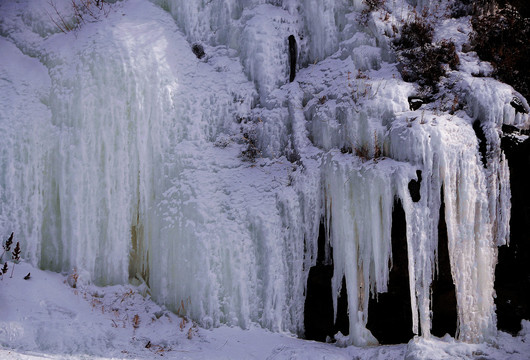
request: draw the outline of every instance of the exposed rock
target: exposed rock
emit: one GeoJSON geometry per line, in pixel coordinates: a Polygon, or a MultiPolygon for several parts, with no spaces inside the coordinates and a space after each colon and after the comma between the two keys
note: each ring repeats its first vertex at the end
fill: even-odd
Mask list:
{"type": "Polygon", "coordinates": [[[528,224],[530,224],[530,177],[530,138],[522,142],[513,136],[504,136],[501,142],[501,146],[507,157],[510,170],[510,183],[512,194],[511,202],[512,204],[510,225],[511,229],[510,242],[509,246],[503,246],[499,248],[498,259],[495,275],[496,306],[498,329],[514,334],[518,333],[521,329],[521,319],[530,319],[530,243],[528,233],[528,224]]]}
{"type": "Polygon", "coordinates": [[[400,201],[395,201],[392,216],[392,266],[389,277],[388,291],[385,293],[378,294],[377,299],[370,299],[367,327],[381,344],[387,344],[406,343],[413,337],[412,326],[412,314],[410,298],[408,267],[408,263],[405,214],[400,201]]]}
{"type": "Polygon", "coordinates": [[[424,104],[431,102],[432,100],[431,98],[415,96],[410,96],[409,98],[408,96],[408,101],[410,110],[414,111],[418,109],[424,104]]]}
{"type": "Polygon", "coordinates": [[[297,47],[296,38],[292,35],[290,35],[288,39],[289,43],[289,50],[290,72],[290,82],[294,81],[296,74],[297,52],[298,52],[297,47]]]}
{"type": "Polygon", "coordinates": [[[484,168],[487,168],[487,140],[484,132],[482,128],[480,120],[476,120],[473,124],[473,129],[476,135],[479,142],[479,152],[481,156],[481,160],[483,164],[484,168]]]}
{"type": "Polygon", "coordinates": [[[205,52],[203,47],[202,45],[198,43],[194,43],[192,46],[192,51],[197,57],[199,59],[203,58],[205,56],[205,52]]]}
{"type": "MultiPolygon", "coordinates": [[[[431,286],[432,292],[432,323],[431,334],[440,337],[448,334],[454,337],[456,333],[457,321],[457,308],[455,288],[451,272],[451,268],[448,245],[447,229],[445,219],[445,205],[442,199],[439,217],[438,230],[438,264],[434,278],[431,286]]],[[[443,199],[443,192],[440,198],[443,199]]]]}
{"type": "Polygon", "coordinates": [[[518,97],[513,97],[513,98],[510,103],[511,106],[515,108],[516,114],[518,113],[527,114],[528,112],[523,103],[518,97]]]}
{"type": "Polygon", "coordinates": [[[417,180],[412,179],[409,183],[408,186],[409,192],[413,201],[413,202],[417,202],[421,200],[421,194],[420,192],[421,188],[422,174],[421,170],[417,170],[416,172],[417,176],[417,180]]]}
{"type": "Polygon", "coordinates": [[[310,340],[325,341],[327,337],[332,338],[339,331],[346,336],[349,332],[349,323],[347,297],[346,287],[344,278],[341,293],[337,302],[337,320],[333,318],[334,314],[333,307],[331,281],[333,274],[333,265],[331,261],[326,261],[325,250],[326,245],[324,225],[321,222],[318,243],[318,252],[316,265],[310,269],[308,277],[306,297],[304,311],[304,316],[305,338],[310,340]]]}

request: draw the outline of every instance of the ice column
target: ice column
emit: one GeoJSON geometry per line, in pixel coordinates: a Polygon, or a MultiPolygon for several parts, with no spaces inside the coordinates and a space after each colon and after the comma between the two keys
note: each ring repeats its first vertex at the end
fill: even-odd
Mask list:
{"type": "Polygon", "coordinates": [[[398,158],[406,158],[422,169],[421,201],[412,204],[404,182],[401,186],[400,195],[403,201],[407,222],[407,236],[409,245],[409,270],[414,330],[417,334],[419,322],[423,336],[429,336],[430,324],[430,283],[435,273],[437,246],[437,230],[439,209],[441,203],[440,192],[443,188],[451,270],[456,290],[459,338],[468,341],[482,341],[495,333],[495,310],[493,300],[494,269],[496,261],[496,243],[493,238],[493,223],[490,219],[488,189],[486,182],[486,174],[478,157],[476,137],[469,123],[457,117],[433,116],[421,123],[394,123],[391,135],[393,154],[398,158]]]}
{"type": "Polygon", "coordinates": [[[325,196],[325,205],[326,221],[330,234],[330,240],[333,251],[334,274],[332,280],[332,297],[336,316],[338,298],[344,276],[347,289],[350,324],[349,342],[360,346],[378,343],[366,327],[369,296],[373,294],[386,291],[387,287],[391,257],[391,223],[394,198],[391,172],[384,172],[391,167],[380,167],[372,161],[362,164],[360,159],[348,155],[338,156],[335,160],[331,155],[325,159],[323,165],[323,189],[325,196]]]}

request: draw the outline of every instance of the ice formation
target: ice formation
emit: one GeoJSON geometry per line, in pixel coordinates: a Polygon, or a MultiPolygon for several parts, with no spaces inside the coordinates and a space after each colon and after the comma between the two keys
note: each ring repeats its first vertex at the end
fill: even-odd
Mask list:
{"type": "MultiPolygon", "coordinates": [[[[134,277],[148,282],[153,299],[175,311],[184,312],[207,327],[224,323],[246,327],[253,322],[272,330],[303,334],[304,298],[309,268],[315,264],[320,220],[324,218],[329,246],[333,246],[333,296],[335,306],[344,276],[347,288],[350,319],[350,344],[364,345],[378,342],[366,328],[369,297],[386,290],[392,258],[390,233],[394,199],[400,198],[406,214],[410,285],[414,333],[430,336],[430,285],[436,270],[439,208],[444,201],[452,273],[457,293],[459,338],[468,341],[484,341],[496,332],[493,285],[497,246],[508,242],[510,197],[508,165],[500,149],[499,131],[502,124],[524,125],[529,119],[508,106],[515,90],[491,79],[472,77],[476,58],[464,59],[461,70],[447,77],[468,105],[451,115],[441,110],[409,111],[407,98],[418,89],[400,79],[384,33],[389,26],[374,12],[364,26],[358,21],[363,1],[301,1],[217,0],[206,2],[158,0],[154,1],[128,0],[110,5],[110,12],[63,35],[53,23],[48,3],[31,0],[0,3],[0,175],[0,234],[17,233],[26,259],[43,268],[68,272],[73,268],[98,284],[125,283],[134,277]],[[482,165],[472,124],[478,120],[488,140],[487,167],[482,165]],[[292,34],[298,43],[298,75],[289,83],[289,39],[292,34]],[[413,203],[407,185],[422,170],[421,200],[413,203]],[[201,61],[190,50],[193,43],[203,44],[206,55],[201,61]],[[245,148],[258,157],[257,162],[243,161],[245,148]]],[[[402,0],[388,4],[391,23],[407,17],[413,6],[402,0]]],[[[73,18],[67,1],[57,1],[57,8],[67,22],[73,18]]],[[[428,0],[416,5],[429,6],[428,0]]]]}

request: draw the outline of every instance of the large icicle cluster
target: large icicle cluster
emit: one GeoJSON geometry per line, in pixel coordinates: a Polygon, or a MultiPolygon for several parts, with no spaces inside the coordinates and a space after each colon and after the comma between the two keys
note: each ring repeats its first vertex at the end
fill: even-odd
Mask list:
{"type": "Polygon", "coordinates": [[[337,299],[344,278],[347,289],[350,323],[349,336],[356,345],[377,344],[377,341],[366,328],[369,298],[373,293],[386,292],[389,278],[389,264],[391,260],[391,240],[392,210],[396,187],[393,183],[396,173],[403,172],[404,167],[387,159],[384,167],[372,162],[360,164],[361,160],[352,162],[348,155],[334,157],[330,155],[325,161],[322,168],[324,176],[323,185],[325,196],[325,209],[330,242],[333,249],[334,272],[332,282],[333,303],[336,317],[337,299]]]}
{"type": "MultiPolygon", "coordinates": [[[[467,105],[452,115],[434,108],[410,111],[407,98],[417,92],[415,85],[402,82],[384,34],[414,9],[407,1],[387,3],[387,21],[381,12],[370,13],[365,27],[359,20],[363,1],[305,1],[216,0],[212,1],[128,0],[111,5],[109,14],[64,35],[54,26],[45,3],[31,0],[0,3],[0,215],[0,236],[14,231],[22,241],[25,258],[41,267],[65,272],[76,268],[84,279],[102,284],[122,283],[135,279],[146,281],[155,300],[210,327],[224,323],[246,327],[253,322],[273,330],[303,334],[305,288],[310,267],[315,265],[320,221],[324,220],[334,268],[332,287],[335,313],[343,277],[347,288],[350,320],[349,344],[366,345],[378,342],[366,328],[369,298],[387,289],[392,258],[391,248],[392,206],[399,197],[406,213],[410,287],[414,333],[428,337],[431,326],[431,282],[437,271],[438,222],[441,207],[444,203],[452,277],[457,291],[459,338],[468,341],[484,341],[496,332],[493,285],[497,246],[508,242],[510,205],[509,173],[498,136],[502,123],[524,126],[529,116],[515,113],[509,103],[516,92],[492,79],[471,77],[475,67],[482,66],[472,54],[463,55],[461,71],[450,73],[447,80],[467,105]],[[298,43],[297,79],[289,84],[289,40],[291,34],[298,43]],[[486,167],[482,164],[472,123],[479,122],[487,141],[486,167]],[[421,171],[420,201],[413,202],[407,185],[421,171]],[[190,49],[195,42],[204,46],[206,56],[199,60],[190,49]]],[[[73,15],[66,0],[55,5],[69,22],[73,15]]],[[[418,6],[429,6],[430,1],[418,1],[418,6]]]]}
{"type": "Polygon", "coordinates": [[[414,332],[418,334],[418,322],[424,336],[428,336],[431,318],[430,307],[430,285],[435,272],[438,240],[438,221],[441,202],[445,203],[445,220],[447,227],[449,253],[458,306],[458,328],[463,339],[475,341],[482,340],[495,332],[493,293],[493,279],[496,255],[492,224],[489,214],[486,175],[477,153],[477,141],[472,127],[461,118],[429,115],[421,123],[416,121],[410,126],[397,123],[391,130],[392,152],[396,158],[413,162],[422,170],[421,200],[413,204],[404,183],[400,189],[407,222],[407,232],[414,332]],[[409,158],[415,153],[417,158],[409,158]]]}

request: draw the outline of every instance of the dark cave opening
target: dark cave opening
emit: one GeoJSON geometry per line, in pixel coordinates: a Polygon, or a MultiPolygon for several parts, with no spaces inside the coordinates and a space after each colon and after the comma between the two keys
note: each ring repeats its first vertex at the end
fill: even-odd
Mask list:
{"type": "Polygon", "coordinates": [[[420,170],[416,170],[417,180],[413,179],[409,181],[408,186],[409,192],[411,196],[413,202],[417,202],[421,200],[421,189],[422,175],[422,171],[420,170]]]}
{"type": "Polygon", "coordinates": [[[472,126],[478,140],[479,147],[479,151],[481,158],[482,163],[485,168],[487,168],[487,140],[483,129],[480,120],[475,120],[472,126]]]}
{"type": "Polygon", "coordinates": [[[326,341],[327,336],[331,338],[339,331],[344,335],[348,335],[349,331],[349,325],[348,308],[346,287],[344,278],[343,280],[341,292],[337,302],[337,318],[335,322],[333,307],[331,281],[333,275],[332,248],[329,248],[330,256],[326,258],[326,242],[325,225],[321,221],[319,232],[317,258],[316,265],[311,267],[308,277],[304,310],[305,338],[309,340],[326,341]]]}
{"type": "Polygon", "coordinates": [[[290,72],[289,81],[292,82],[294,81],[296,74],[296,70],[297,56],[298,52],[296,40],[293,34],[288,37],[289,47],[289,52],[290,72]]]}
{"type": "Polygon", "coordinates": [[[431,285],[432,299],[431,305],[432,315],[432,323],[431,334],[442,338],[446,333],[454,337],[456,333],[457,321],[457,306],[455,288],[451,272],[451,267],[448,249],[448,244],[447,229],[445,219],[445,205],[443,199],[443,189],[442,189],[438,228],[438,263],[433,281],[431,285]]]}
{"type": "Polygon", "coordinates": [[[501,147],[507,157],[510,173],[510,185],[512,193],[511,201],[510,240],[509,246],[500,246],[498,254],[498,263],[495,270],[495,281],[494,286],[496,294],[495,300],[497,317],[497,328],[515,335],[521,330],[521,319],[530,319],[530,243],[528,227],[530,223],[530,171],[530,138],[522,142],[516,137],[508,134],[501,139],[501,147]]]}
{"type": "MultiPolygon", "coordinates": [[[[409,285],[408,260],[405,214],[400,200],[396,200],[393,207],[391,236],[392,246],[392,265],[389,276],[388,291],[369,300],[368,318],[367,327],[381,344],[393,344],[406,343],[415,336],[412,331],[412,315],[409,285]]],[[[345,335],[349,334],[349,323],[346,287],[344,281],[338,303],[336,323],[333,318],[333,309],[331,287],[331,280],[333,275],[332,248],[329,249],[330,256],[326,257],[326,237],[324,224],[321,222],[318,243],[318,252],[316,265],[310,269],[308,280],[304,313],[305,339],[325,341],[328,336],[332,338],[339,331],[345,335]]],[[[456,332],[457,314],[455,288],[452,277],[448,248],[447,230],[445,220],[445,207],[442,200],[439,217],[438,234],[438,264],[436,274],[432,284],[432,334],[441,337],[448,334],[454,337],[456,332]]]]}
{"type": "Polygon", "coordinates": [[[408,262],[405,214],[400,200],[395,200],[392,215],[392,228],[391,232],[392,246],[392,267],[389,276],[388,292],[378,294],[377,299],[371,298],[369,302],[368,320],[367,327],[378,340],[382,344],[389,344],[406,343],[413,337],[412,326],[412,315],[409,285],[408,262]]]}

